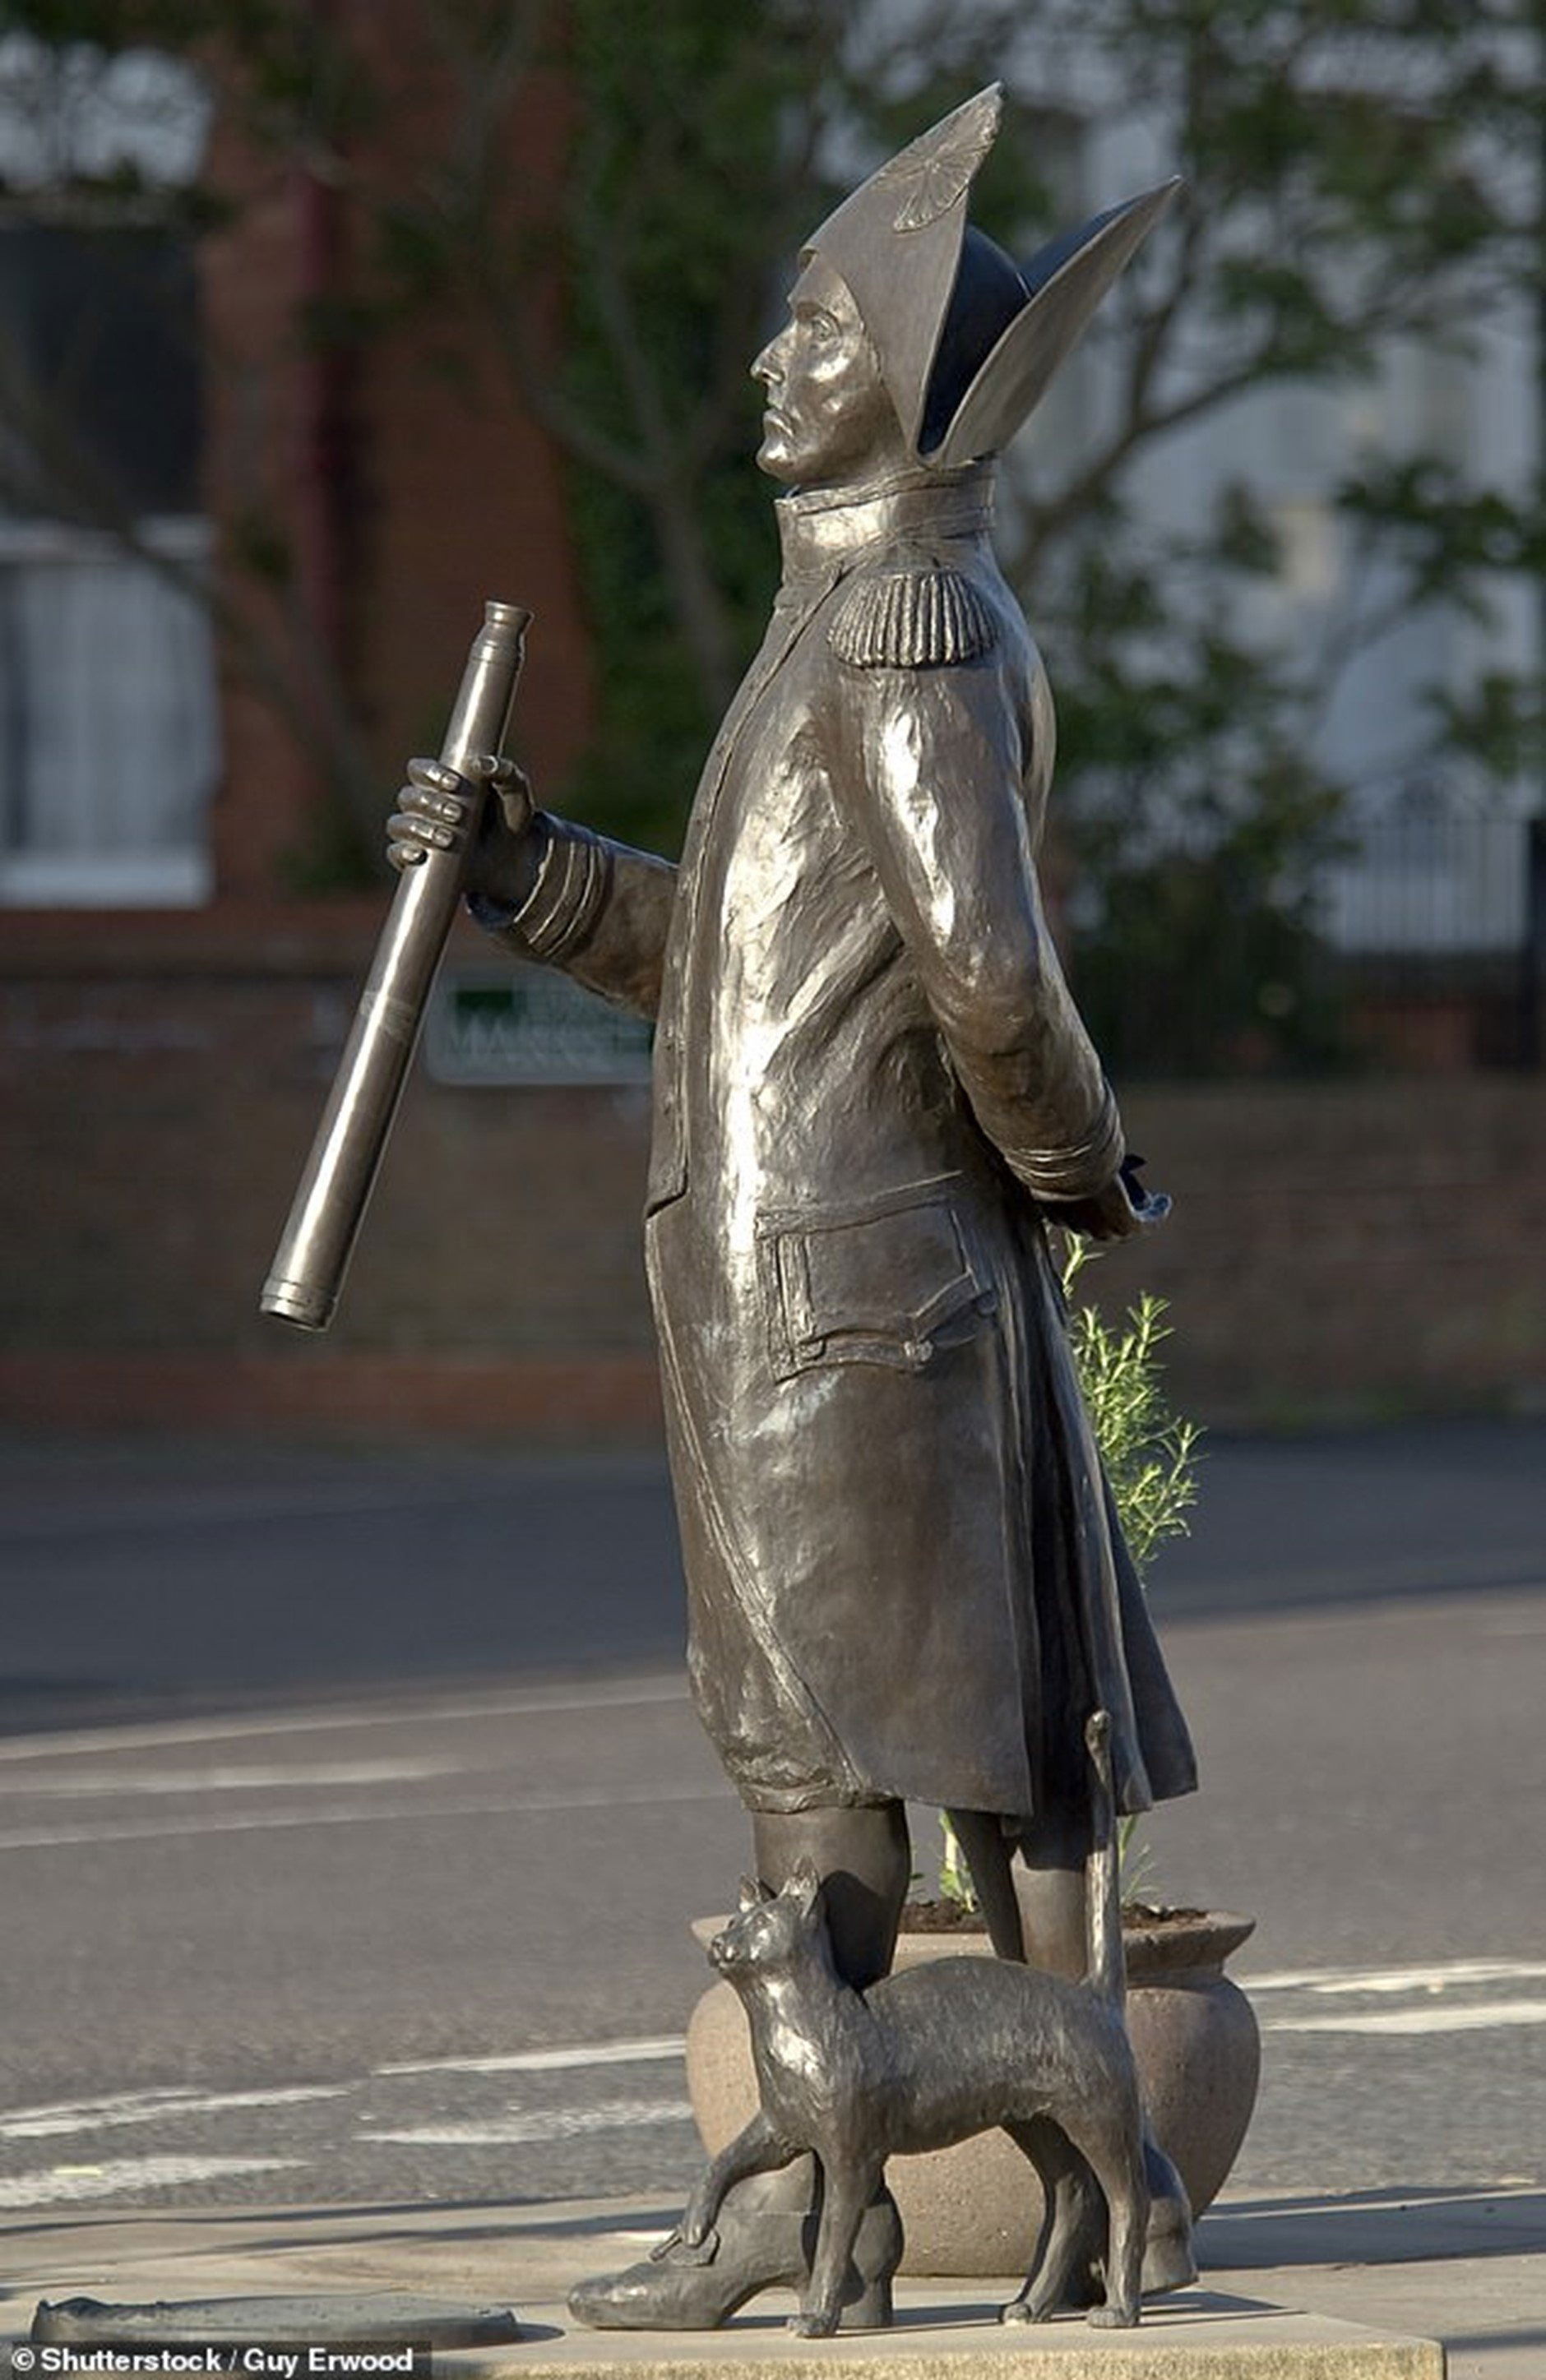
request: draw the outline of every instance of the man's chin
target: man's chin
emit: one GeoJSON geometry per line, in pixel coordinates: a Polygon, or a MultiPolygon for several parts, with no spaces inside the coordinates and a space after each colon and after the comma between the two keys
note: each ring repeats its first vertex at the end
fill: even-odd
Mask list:
{"type": "Polygon", "coordinates": [[[799,477],[797,462],[790,451],[783,433],[775,429],[764,435],[755,455],[756,465],[764,474],[787,485],[797,484],[799,477]]]}

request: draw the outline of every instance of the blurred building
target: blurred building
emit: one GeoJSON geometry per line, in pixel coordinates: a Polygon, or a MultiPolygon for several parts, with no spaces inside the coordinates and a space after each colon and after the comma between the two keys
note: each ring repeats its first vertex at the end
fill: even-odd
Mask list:
{"type": "MultiPolygon", "coordinates": [[[[523,600],[538,615],[521,701],[520,749],[539,784],[562,781],[588,734],[591,674],[555,456],[475,344],[425,359],[408,338],[375,337],[367,372],[308,331],[336,296],[349,224],[326,181],[246,144],[209,75],[152,52],[50,51],[18,33],[0,41],[0,1048],[6,1121],[0,1410],[19,1422],[186,1423],[270,1417],[346,1427],[440,1408],[579,1427],[595,1411],[638,1427],[653,1410],[632,1181],[615,1155],[616,1100],[641,1132],[637,1053],[603,1088],[530,1095],[530,1146],[485,1092],[419,1088],[336,1347],[316,1348],[258,1318],[255,1302],[384,910],[385,890],[327,892],[339,796],[318,761],[340,701],[361,731],[380,820],[408,753],[435,747],[485,596],[523,600]],[[199,176],[233,198],[230,221],[195,239],[176,200],[199,176]],[[528,1320],[511,1331],[505,1278],[519,1270],[528,1320]]],[[[540,107],[514,129],[537,174],[553,171],[558,123],[540,107]]],[[[453,960],[487,965],[470,928],[453,960]]]]}
{"type": "MultiPolygon", "coordinates": [[[[340,193],[317,171],[248,146],[210,71],[147,52],[50,51],[16,33],[0,41],[0,1057],[6,1120],[0,1302],[0,1416],[18,1425],[473,1429],[566,1436],[653,1427],[653,1361],[636,1241],[648,1112],[639,1045],[566,1013],[534,1017],[469,929],[458,929],[443,1000],[335,1333],[312,1343],[257,1317],[256,1297],[352,1013],[386,896],[335,889],[342,810],[362,779],[383,815],[407,754],[433,747],[485,595],[524,601],[536,613],[517,740],[539,786],[562,783],[586,742],[592,670],[558,458],[480,344],[378,330],[363,362],[314,331],[344,299],[351,225],[340,193]],[[228,220],[195,236],[176,197],[202,176],[237,201],[228,220]]],[[[1514,1253],[1546,1246],[1546,1116],[1509,1078],[1472,1071],[1488,1051],[1467,989],[1443,1030],[1397,1023],[1392,1046],[1454,1069],[1440,1106],[1422,1079],[1141,1091],[1127,1101],[1134,1135],[1179,1204],[1148,1273],[1183,1312],[1175,1377],[1184,1402],[1241,1415],[1509,1398],[1546,1376],[1546,1283],[1514,1253]]],[[[1382,889],[1375,844],[1327,890],[1330,935],[1348,952],[1387,940],[1423,961],[1524,947],[1523,835],[1457,868],[1443,843],[1466,802],[1393,779],[1374,808],[1419,824],[1382,889]]],[[[1317,490],[1360,419],[1266,401],[1167,457],[1148,501],[1180,505],[1244,455],[1269,471],[1288,558],[1280,601],[1314,610],[1339,565],[1317,490]]],[[[1443,408],[1456,442],[1527,436],[1526,355],[1510,382],[1393,380],[1392,402],[1443,408]]],[[[1369,751],[1413,651],[1350,690],[1328,733],[1369,751]]],[[[560,170],[564,107],[550,91],[512,128],[536,176],[560,170]]],[[[1095,147],[1070,156],[1094,187],[1127,187],[1130,158],[1095,147]]],[[[406,87],[433,91],[433,66],[405,46],[391,55],[406,87]]],[[[1521,640],[1535,633],[1523,595],[1509,614],[1521,640]]]]}
{"type": "MultiPolygon", "coordinates": [[[[1348,791],[1338,856],[1321,876],[1317,921],[1328,973],[1366,1060],[1400,1068],[1455,1073],[1479,1066],[1539,1065],[1546,1056],[1546,794],[1537,769],[1505,782],[1458,758],[1438,768],[1428,755],[1432,702],[1460,701],[1484,673],[1527,683],[1540,671],[1546,638],[1542,589],[1523,570],[1493,572],[1486,583],[1487,616],[1441,596],[1418,605],[1392,554],[1368,552],[1335,494],[1365,470],[1433,466],[1528,503],[1545,455],[1539,293],[1522,288],[1509,301],[1481,290],[1464,329],[1468,349],[1418,341],[1387,342],[1374,373],[1247,388],[1135,454],[1127,484],[1146,530],[1185,543],[1227,495],[1242,494],[1276,549],[1276,570],[1238,583],[1232,626],[1247,642],[1307,657],[1320,698],[1306,707],[1306,735],[1317,760],[1348,791]]],[[[1091,45],[1084,112],[1050,122],[1048,150],[1071,218],[1164,175],[1175,155],[1160,99],[1147,117],[1102,104],[1098,45],[1091,45]]],[[[1015,461],[1035,485],[1038,444],[1063,454],[1100,443],[1116,401],[1096,329],[1040,413],[1041,433],[1015,461]]],[[[1159,795],[1144,820],[1154,846],[1186,850],[1197,820],[1166,817],[1159,795]]],[[[1208,997],[1202,983],[1165,988],[1168,1001],[1208,997]]],[[[1206,380],[1206,350],[1190,356],[1191,373],[1206,380]]]]}

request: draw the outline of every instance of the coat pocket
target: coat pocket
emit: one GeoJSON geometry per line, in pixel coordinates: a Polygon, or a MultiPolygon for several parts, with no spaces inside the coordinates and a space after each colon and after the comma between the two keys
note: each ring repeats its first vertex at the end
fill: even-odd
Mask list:
{"type": "Polygon", "coordinates": [[[774,1377],[785,1379],[815,1366],[867,1362],[916,1372],[924,1369],[942,1350],[975,1334],[998,1301],[947,1184],[934,1182],[895,1192],[852,1207],[763,1217],[758,1226],[761,1275],[774,1377]]]}

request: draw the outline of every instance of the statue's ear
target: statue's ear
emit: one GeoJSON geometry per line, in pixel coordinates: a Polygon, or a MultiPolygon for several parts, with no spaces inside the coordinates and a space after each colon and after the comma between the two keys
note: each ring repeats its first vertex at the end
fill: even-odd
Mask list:
{"type": "Polygon", "coordinates": [[[802,1856],[796,1863],[791,1870],[785,1889],[807,1913],[814,1908],[822,1888],[822,1876],[810,1856],[802,1856]]]}
{"type": "Polygon", "coordinates": [[[744,1876],[740,1878],[738,1906],[740,1911],[744,1912],[761,1904],[772,1897],[768,1888],[759,1881],[744,1876]]]}

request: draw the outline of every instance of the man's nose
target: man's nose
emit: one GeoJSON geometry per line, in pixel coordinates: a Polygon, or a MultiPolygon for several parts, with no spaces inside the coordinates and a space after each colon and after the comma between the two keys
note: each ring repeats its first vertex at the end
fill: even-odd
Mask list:
{"type": "Polygon", "coordinates": [[[766,344],[750,365],[750,376],[771,387],[782,375],[787,332],[783,330],[766,344]]]}

